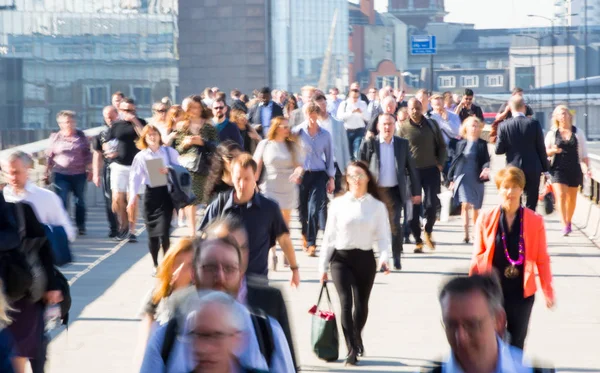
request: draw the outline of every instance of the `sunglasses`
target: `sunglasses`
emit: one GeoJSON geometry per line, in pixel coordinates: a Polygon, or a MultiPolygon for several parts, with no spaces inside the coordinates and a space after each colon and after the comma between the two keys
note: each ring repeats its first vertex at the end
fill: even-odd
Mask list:
{"type": "Polygon", "coordinates": [[[165,113],[168,111],[166,110],[161,109],[157,110],[154,110],[155,113],[165,113]]]}
{"type": "Polygon", "coordinates": [[[121,111],[128,113],[134,113],[137,111],[134,109],[122,109],[121,111]]]}

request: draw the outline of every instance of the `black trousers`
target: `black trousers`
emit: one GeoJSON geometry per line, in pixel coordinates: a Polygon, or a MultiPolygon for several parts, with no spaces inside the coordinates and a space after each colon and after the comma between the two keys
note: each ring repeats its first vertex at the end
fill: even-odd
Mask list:
{"type": "Polygon", "coordinates": [[[348,351],[352,350],[356,351],[357,343],[362,343],[361,333],[366,323],[368,314],[368,304],[376,273],[376,263],[373,251],[366,251],[358,249],[352,249],[350,250],[336,250],[331,261],[331,275],[339,297],[341,305],[341,323],[348,351]]]}
{"type": "Polygon", "coordinates": [[[395,266],[400,266],[400,259],[403,248],[403,226],[401,222],[401,214],[404,206],[398,185],[393,187],[387,188],[381,187],[380,190],[384,196],[387,209],[388,211],[392,238],[392,252],[395,266]]]}
{"type": "Polygon", "coordinates": [[[159,251],[162,245],[163,252],[163,256],[166,254],[170,247],[170,238],[169,233],[161,237],[150,237],[148,242],[149,250],[151,254],[154,266],[154,267],[158,267],[158,257],[159,251]]]}
{"type": "Polygon", "coordinates": [[[528,327],[533,305],[535,300],[535,296],[531,296],[523,299],[504,299],[504,306],[507,318],[507,330],[510,334],[510,345],[523,349],[528,330],[528,327]]]}
{"type": "Polygon", "coordinates": [[[541,173],[526,173],[525,176],[526,182],[524,190],[526,197],[526,204],[525,202],[526,207],[534,211],[536,211],[537,206],[538,202],[540,182],[541,173]]]}
{"type": "Polygon", "coordinates": [[[105,162],[103,169],[103,174],[102,185],[104,197],[106,214],[109,226],[111,232],[117,232],[119,227],[118,221],[116,216],[112,209],[112,191],[110,185],[110,174],[109,163],[105,162]]]}
{"type": "Polygon", "coordinates": [[[424,209],[424,217],[427,219],[425,227],[425,232],[430,234],[433,230],[433,227],[437,217],[437,209],[440,203],[437,195],[440,193],[441,187],[440,170],[436,167],[431,167],[429,168],[417,169],[418,176],[424,192],[424,198],[421,204],[413,206],[413,213],[411,225],[413,236],[415,237],[416,243],[422,243],[421,232],[421,226],[420,222],[421,210],[424,209]]]}

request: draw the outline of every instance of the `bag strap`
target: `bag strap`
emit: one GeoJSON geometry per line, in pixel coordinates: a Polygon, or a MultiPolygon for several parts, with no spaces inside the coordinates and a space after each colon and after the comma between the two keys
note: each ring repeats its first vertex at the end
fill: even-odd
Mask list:
{"type": "Polygon", "coordinates": [[[169,164],[165,166],[171,166],[172,164],[172,162],[169,149],[168,148],[163,146],[163,147],[166,152],[168,163],[169,164]]]}
{"type": "Polygon", "coordinates": [[[161,351],[161,357],[165,366],[167,366],[168,360],[173,347],[175,342],[177,331],[178,325],[176,316],[174,317],[167,323],[166,330],[161,351]]]}
{"type": "Polygon", "coordinates": [[[266,314],[260,309],[253,309],[250,314],[261,353],[265,359],[268,367],[270,367],[273,354],[275,348],[274,345],[273,334],[270,323],[266,314]]]}
{"type": "Polygon", "coordinates": [[[317,307],[320,305],[323,293],[325,291],[327,297],[328,305],[331,311],[333,309],[331,300],[327,285],[327,282],[323,282],[323,285],[320,292],[317,303],[317,307]]]}

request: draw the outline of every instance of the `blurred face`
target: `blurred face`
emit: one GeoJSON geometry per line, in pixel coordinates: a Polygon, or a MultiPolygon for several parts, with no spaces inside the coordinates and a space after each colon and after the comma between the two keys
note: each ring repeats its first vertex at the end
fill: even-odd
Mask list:
{"type": "Polygon", "coordinates": [[[317,122],[317,121],[319,117],[319,113],[315,112],[310,112],[312,113],[308,113],[308,117],[309,121],[313,123],[317,122]]]}
{"type": "Polygon", "coordinates": [[[259,93],[258,96],[259,101],[265,105],[267,105],[271,99],[271,95],[268,93],[259,93]]]}
{"type": "Polygon", "coordinates": [[[394,114],[396,110],[396,105],[397,105],[395,101],[387,101],[384,107],[383,106],[384,113],[390,114],[394,114]]]}
{"type": "Polygon", "coordinates": [[[66,116],[62,116],[57,119],[60,130],[64,133],[71,134],[75,132],[76,125],[76,121],[75,118],[73,118],[66,116]]]}
{"type": "Polygon", "coordinates": [[[464,100],[467,107],[470,108],[473,102],[473,96],[463,96],[463,100],[464,100]]]}
{"type": "Polygon", "coordinates": [[[357,83],[352,83],[350,87],[350,90],[360,90],[360,85],[357,83]]]}
{"type": "Polygon", "coordinates": [[[3,162],[2,168],[6,179],[9,185],[18,190],[22,190],[24,187],[28,179],[28,170],[25,166],[21,160],[17,160],[10,162],[3,162]]]}
{"type": "Polygon", "coordinates": [[[476,139],[480,137],[482,128],[481,127],[477,121],[473,120],[471,120],[465,124],[466,128],[467,137],[471,139],[476,139]]]}
{"type": "Polygon", "coordinates": [[[255,175],[251,167],[243,168],[238,164],[234,164],[232,172],[232,181],[236,192],[236,196],[239,201],[245,202],[250,200],[254,194],[256,186],[256,182],[255,175]]]}
{"type": "Polygon", "coordinates": [[[212,105],[213,116],[218,120],[221,121],[224,117],[226,112],[225,109],[225,105],[223,102],[219,102],[215,101],[212,105]]]}
{"type": "Polygon", "coordinates": [[[174,289],[178,289],[186,287],[192,283],[192,270],[193,254],[192,250],[187,252],[182,252],[176,256],[175,261],[174,259],[172,270],[173,272],[181,268],[178,276],[176,280],[172,285],[174,289]]]}
{"type": "Polygon", "coordinates": [[[509,181],[504,181],[501,185],[499,189],[499,193],[502,200],[502,204],[503,208],[510,210],[517,208],[521,202],[521,196],[524,190],[517,185],[509,181]]]}
{"type": "Polygon", "coordinates": [[[161,136],[159,132],[157,131],[151,130],[145,135],[145,140],[149,147],[151,147],[151,148],[160,146],[160,142],[161,136]]]}
{"type": "Polygon", "coordinates": [[[415,99],[416,98],[421,102],[422,108],[424,108],[428,107],[429,97],[428,93],[424,92],[419,92],[415,95],[415,99]]]}
{"type": "Polygon", "coordinates": [[[378,129],[380,133],[383,137],[386,142],[392,141],[391,140],[394,135],[395,127],[395,122],[394,120],[391,116],[387,115],[379,118],[378,125],[378,129]]]}
{"type": "Polygon", "coordinates": [[[377,91],[374,89],[369,89],[367,96],[367,97],[370,101],[374,100],[377,94],[377,91]]]}
{"type": "Polygon", "coordinates": [[[226,292],[231,296],[236,297],[238,293],[242,274],[239,260],[235,248],[220,242],[208,242],[202,249],[199,261],[195,269],[197,272],[197,289],[206,289],[226,292]]]}
{"type": "Polygon", "coordinates": [[[349,190],[350,192],[361,195],[366,193],[369,180],[367,175],[364,170],[358,167],[354,166],[349,166],[346,177],[347,179],[349,190]]]}
{"type": "Polygon", "coordinates": [[[201,103],[193,101],[194,100],[189,100],[187,104],[187,110],[184,106],[184,110],[186,110],[188,114],[191,118],[197,119],[201,117],[202,112],[203,108],[201,103]]]}
{"type": "Polygon", "coordinates": [[[323,114],[327,113],[327,101],[324,99],[319,99],[321,100],[317,100],[316,102],[320,108],[321,109],[321,113],[323,114]]]}
{"type": "Polygon", "coordinates": [[[205,306],[194,316],[193,326],[189,334],[190,340],[192,346],[194,362],[196,367],[194,371],[205,373],[217,373],[229,371],[231,360],[236,348],[240,331],[233,329],[230,322],[227,319],[229,312],[225,309],[223,305],[213,303],[205,306]]]}
{"type": "Polygon", "coordinates": [[[562,124],[564,123],[568,123],[570,119],[570,117],[569,113],[565,110],[563,109],[558,112],[556,116],[557,121],[562,124]]]}
{"type": "Polygon", "coordinates": [[[523,95],[523,92],[517,92],[512,96],[517,97],[521,97],[522,99],[523,95]]]}
{"type": "Polygon", "coordinates": [[[398,122],[400,122],[405,121],[408,117],[408,113],[406,109],[407,108],[402,108],[398,113],[398,122]]]}
{"type": "Polygon", "coordinates": [[[223,224],[214,228],[212,233],[215,237],[222,238],[229,236],[233,238],[238,244],[240,246],[242,257],[241,267],[242,275],[245,273],[248,263],[249,254],[248,247],[248,237],[244,228],[232,231],[229,231],[227,227],[223,224]]]}
{"type": "Polygon", "coordinates": [[[290,136],[290,128],[289,124],[287,120],[285,120],[281,122],[276,131],[276,137],[279,137],[286,138],[290,136]]]}
{"type": "Polygon", "coordinates": [[[119,110],[121,114],[123,119],[128,120],[130,120],[136,113],[136,109],[135,105],[129,103],[123,102],[121,102],[119,110]]]}
{"type": "Polygon", "coordinates": [[[279,91],[278,100],[279,98],[279,103],[284,103],[286,101],[287,97],[287,96],[286,92],[282,91],[280,93],[279,91]]]}
{"type": "Polygon", "coordinates": [[[103,111],[103,117],[106,124],[110,126],[112,122],[116,120],[118,117],[118,113],[116,109],[112,108],[110,110],[108,109],[103,111]]]}
{"type": "Polygon", "coordinates": [[[459,362],[475,367],[489,364],[490,359],[494,359],[497,350],[496,335],[503,327],[505,320],[503,313],[492,314],[484,295],[477,290],[463,295],[447,295],[442,300],[442,318],[447,339],[453,351],[459,362]]]}
{"type": "Polygon", "coordinates": [[[357,92],[351,92],[350,94],[350,98],[352,102],[357,103],[360,97],[360,94],[357,92]]]}
{"type": "Polygon", "coordinates": [[[314,93],[314,90],[303,90],[302,93],[302,100],[304,103],[308,103],[311,99],[314,93]]]}
{"type": "Polygon", "coordinates": [[[443,106],[443,100],[440,98],[436,98],[438,99],[432,99],[431,102],[432,107],[434,111],[442,111],[444,107],[443,106]]]}
{"type": "Polygon", "coordinates": [[[165,105],[160,105],[153,109],[153,112],[154,116],[160,120],[164,120],[166,117],[167,109],[165,105]]]}
{"type": "Polygon", "coordinates": [[[111,101],[113,106],[118,109],[120,106],[121,101],[122,103],[123,98],[119,95],[113,95],[111,101]]]}
{"type": "Polygon", "coordinates": [[[408,104],[408,112],[411,119],[415,122],[420,122],[422,118],[422,105],[420,101],[416,100],[410,100],[408,104]]]}
{"type": "Polygon", "coordinates": [[[339,93],[336,89],[331,89],[329,92],[330,97],[334,100],[338,98],[337,97],[339,93]]]}

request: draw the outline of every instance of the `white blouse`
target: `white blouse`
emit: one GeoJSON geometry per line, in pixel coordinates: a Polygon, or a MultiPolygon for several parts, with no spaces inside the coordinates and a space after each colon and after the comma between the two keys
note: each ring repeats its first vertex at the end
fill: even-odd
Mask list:
{"type": "Polygon", "coordinates": [[[335,199],[331,202],[328,212],[328,217],[324,234],[319,261],[319,272],[322,274],[327,272],[330,260],[335,250],[359,249],[367,251],[376,246],[380,254],[379,259],[380,265],[388,260],[391,246],[391,233],[388,212],[384,203],[376,199],[368,193],[358,200],[348,192],[342,196],[335,199]]]}
{"type": "Polygon", "coordinates": [[[171,147],[161,146],[155,154],[149,147],[137,153],[133,161],[129,177],[129,189],[128,187],[129,200],[128,205],[132,205],[142,185],[148,186],[150,181],[146,164],[146,160],[161,158],[164,160],[165,167],[173,165],[179,165],[178,159],[179,153],[171,147]]]}

